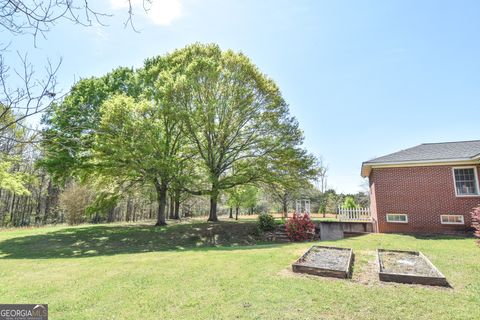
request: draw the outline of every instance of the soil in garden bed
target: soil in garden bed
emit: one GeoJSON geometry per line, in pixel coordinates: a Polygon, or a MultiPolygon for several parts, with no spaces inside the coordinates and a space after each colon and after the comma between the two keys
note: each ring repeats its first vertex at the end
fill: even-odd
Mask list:
{"type": "Polygon", "coordinates": [[[383,269],[382,271],[387,273],[415,275],[433,277],[442,277],[435,269],[433,269],[430,265],[422,256],[411,253],[405,252],[393,252],[385,251],[380,253],[380,257],[383,265],[383,269]]]}
{"type": "Polygon", "coordinates": [[[302,259],[298,262],[303,266],[335,270],[345,270],[345,268],[348,264],[350,255],[350,250],[344,250],[331,248],[313,247],[311,251],[302,259]]]}

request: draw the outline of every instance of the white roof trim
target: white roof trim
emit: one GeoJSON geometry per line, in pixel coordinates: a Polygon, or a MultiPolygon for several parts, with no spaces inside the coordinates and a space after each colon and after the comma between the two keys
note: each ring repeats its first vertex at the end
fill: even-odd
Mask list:
{"type": "Polygon", "coordinates": [[[472,164],[477,164],[480,157],[479,155],[472,158],[446,159],[424,160],[403,161],[397,162],[363,162],[361,170],[361,177],[367,177],[370,175],[371,169],[375,168],[390,167],[401,167],[424,166],[447,165],[472,164]]]}

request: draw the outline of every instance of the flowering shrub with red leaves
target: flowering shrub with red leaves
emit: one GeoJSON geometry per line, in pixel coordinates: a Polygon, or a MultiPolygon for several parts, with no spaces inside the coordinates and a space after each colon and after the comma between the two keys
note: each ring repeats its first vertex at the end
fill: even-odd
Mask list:
{"type": "Polygon", "coordinates": [[[472,214],[472,226],[475,230],[475,235],[478,237],[480,237],[480,206],[476,206],[478,207],[474,208],[471,214],[472,214]]]}
{"type": "Polygon", "coordinates": [[[310,219],[309,215],[305,214],[304,215],[300,214],[294,214],[292,218],[288,219],[285,225],[287,235],[291,241],[303,241],[308,240],[312,238],[315,232],[315,225],[310,219]]]}

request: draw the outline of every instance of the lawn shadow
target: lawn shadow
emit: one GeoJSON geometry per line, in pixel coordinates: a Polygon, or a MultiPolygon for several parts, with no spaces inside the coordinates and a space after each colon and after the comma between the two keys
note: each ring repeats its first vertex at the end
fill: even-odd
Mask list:
{"type": "Polygon", "coordinates": [[[407,235],[412,236],[417,239],[422,240],[457,240],[470,239],[474,239],[475,237],[470,233],[453,233],[451,234],[404,234],[407,235]]]}
{"type": "Polygon", "coordinates": [[[264,242],[254,236],[255,222],[217,222],[215,223],[199,223],[179,224],[160,227],[149,225],[101,225],[71,228],[65,228],[48,233],[12,238],[0,242],[0,259],[30,259],[59,258],[75,258],[162,251],[209,250],[242,250],[249,249],[253,246],[260,248],[268,248],[274,246],[286,245],[280,243],[264,242]]]}

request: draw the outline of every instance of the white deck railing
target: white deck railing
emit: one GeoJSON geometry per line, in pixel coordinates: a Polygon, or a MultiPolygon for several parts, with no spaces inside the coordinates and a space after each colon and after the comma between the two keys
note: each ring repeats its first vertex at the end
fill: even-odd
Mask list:
{"type": "Polygon", "coordinates": [[[371,221],[371,216],[370,209],[368,208],[362,208],[346,209],[340,206],[337,209],[338,220],[343,221],[371,221]]]}

